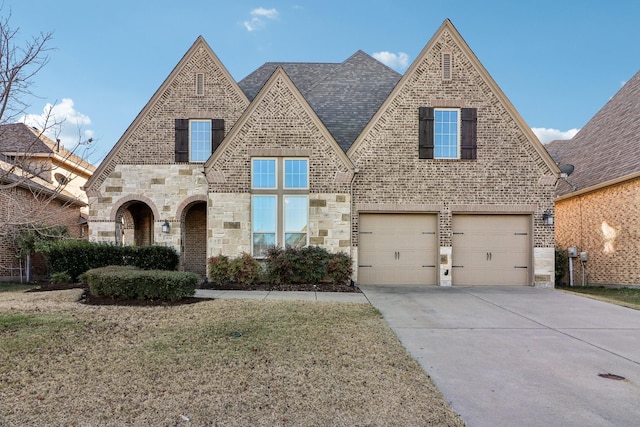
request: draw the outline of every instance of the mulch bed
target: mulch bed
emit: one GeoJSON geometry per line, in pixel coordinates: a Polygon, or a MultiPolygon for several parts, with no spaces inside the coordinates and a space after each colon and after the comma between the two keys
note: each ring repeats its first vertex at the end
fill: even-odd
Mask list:
{"type": "MultiPolygon", "coordinates": [[[[32,289],[26,292],[43,292],[59,290],[76,289],[85,289],[79,301],[81,303],[89,305],[144,306],[176,306],[200,302],[208,300],[208,298],[187,297],[177,301],[153,300],[125,299],[116,299],[108,297],[98,296],[94,296],[89,293],[88,287],[80,283],[62,284],[41,283],[38,287],[32,289]]],[[[355,292],[359,294],[360,290],[357,286],[343,285],[335,285],[331,283],[322,283],[318,285],[306,284],[286,284],[278,285],[262,283],[250,286],[245,286],[238,284],[228,284],[221,286],[213,286],[208,283],[204,283],[199,287],[203,289],[228,290],[239,290],[286,291],[341,292],[355,292]]]]}

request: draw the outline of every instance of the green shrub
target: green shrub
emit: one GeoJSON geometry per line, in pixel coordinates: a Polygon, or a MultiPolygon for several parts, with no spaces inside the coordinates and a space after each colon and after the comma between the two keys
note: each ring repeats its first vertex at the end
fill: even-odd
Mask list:
{"type": "Polygon", "coordinates": [[[350,279],[352,274],[352,259],[348,254],[341,252],[332,254],[327,263],[327,275],[333,284],[340,285],[347,283],[350,279]]]}
{"type": "Polygon", "coordinates": [[[72,281],[72,277],[66,272],[60,272],[56,273],[53,273],[50,278],[50,282],[53,284],[62,284],[71,283],[72,281]]]}
{"type": "Polygon", "coordinates": [[[176,270],[179,263],[179,255],[172,247],[158,246],[118,246],[113,244],[88,242],[83,240],[60,240],[41,246],[40,251],[45,257],[51,275],[58,273],[65,272],[72,277],[72,281],[76,280],[81,274],[89,269],[112,265],[133,265],[145,270],[176,270]]]}
{"type": "Polygon", "coordinates": [[[208,280],[211,284],[216,285],[220,285],[225,284],[231,282],[232,278],[230,267],[230,261],[228,256],[220,254],[220,255],[210,257],[208,261],[208,280]]]}
{"type": "Polygon", "coordinates": [[[568,265],[568,258],[567,251],[560,248],[561,247],[555,246],[555,281],[556,285],[560,285],[567,273],[568,265]]]}
{"type": "Polygon", "coordinates": [[[240,256],[234,259],[230,262],[229,270],[230,274],[234,281],[244,286],[249,286],[259,282],[261,274],[261,267],[259,262],[249,254],[243,252],[240,256]]]}
{"type": "Polygon", "coordinates": [[[266,279],[269,283],[278,284],[291,283],[293,280],[293,265],[298,262],[296,253],[289,248],[286,250],[280,247],[272,246],[266,250],[266,267],[265,271],[266,279]]]}
{"type": "Polygon", "coordinates": [[[185,297],[192,296],[200,278],[195,273],[160,270],[141,270],[131,266],[109,266],[104,268],[92,269],[81,276],[88,283],[90,294],[97,296],[104,296],[116,299],[157,299],[171,301],[175,301],[185,297]]]}

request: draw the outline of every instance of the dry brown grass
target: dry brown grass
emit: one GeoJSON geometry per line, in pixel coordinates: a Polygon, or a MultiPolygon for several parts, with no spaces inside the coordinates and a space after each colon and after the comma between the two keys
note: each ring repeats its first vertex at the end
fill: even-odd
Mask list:
{"type": "Polygon", "coordinates": [[[416,361],[411,358],[374,308],[363,304],[219,300],[174,307],[150,307],[86,306],[76,302],[81,290],[42,293],[3,293],[0,299],[0,425],[58,425],[297,426],[415,426],[438,425],[460,426],[464,423],[452,411],[416,361]]]}

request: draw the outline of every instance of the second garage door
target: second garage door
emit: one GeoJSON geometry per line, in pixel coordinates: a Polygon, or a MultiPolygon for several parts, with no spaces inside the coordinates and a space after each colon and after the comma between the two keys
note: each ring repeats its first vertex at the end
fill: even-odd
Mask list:
{"type": "Polygon", "coordinates": [[[528,285],[530,280],[530,215],[453,215],[452,270],[452,280],[454,285],[528,285]]]}
{"type": "Polygon", "coordinates": [[[358,283],[369,285],[435,285],[437,280],[436,256],[437,250],[437,214],[390,214],[361,214],[359,224],[359,242],[358,283]]]}

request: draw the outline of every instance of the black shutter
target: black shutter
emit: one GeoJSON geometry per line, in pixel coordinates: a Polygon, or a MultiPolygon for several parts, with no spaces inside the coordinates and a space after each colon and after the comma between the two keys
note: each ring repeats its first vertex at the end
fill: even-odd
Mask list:
{"type": "Polygon", "coordinates": [[[434,107],[419,107],[419,159],[434,159],[434,107]]]}
{"type": "Polygon", "coordinates": [[[189,162],[189,119],[175,119],[175,162],[189,162]]]}
{"type": "Polygon", "coordinates": [[[461,108],[461,159],[477,159],[477,108],[461,108]]]}
{"type": "Polygon", "coordinates": [[[213,154],[219,146],[224,138],[224,129],[225,131],[224,119],[212,119],[211,131],[212,133],[212,146],[211,153],[213,154]]]}

